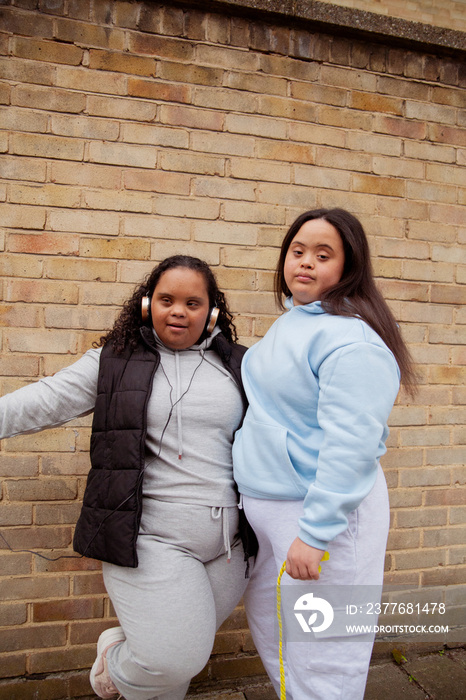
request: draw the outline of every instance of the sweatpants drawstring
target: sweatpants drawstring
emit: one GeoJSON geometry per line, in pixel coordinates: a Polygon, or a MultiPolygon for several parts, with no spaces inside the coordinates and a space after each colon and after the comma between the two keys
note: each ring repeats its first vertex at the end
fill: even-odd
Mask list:
{"type": "Polygon", "coordinates": [[[227,561],[230,562],[231,558],[231,546],[230,542],[229,521],[229,517],[228,508],[224,507],[217,507],[213,506],[211,509],[211,514],[213,519],[218,519],[222,516],[222,528],[223,534],[224,546],[227,556],[227,561]]]}

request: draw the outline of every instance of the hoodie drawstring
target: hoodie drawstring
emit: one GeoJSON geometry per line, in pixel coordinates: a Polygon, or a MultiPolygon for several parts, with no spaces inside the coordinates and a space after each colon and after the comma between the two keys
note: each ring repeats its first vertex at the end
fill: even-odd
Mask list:
{"type": "MultiPolygon", "coordinates": [[[[161,443],[163,438],[164,433],[171,419],[173,412],[176,407],[178,447],[178,459],[182,460],[182,424],[181,401],[190,389],[197,371],[205,359],[205,354],[201,347],[200,352],[201,357],[200,361],[194,370],[188,385],[185,391],[181,394],[181,378],[179,352],[174,350],[176,378],[176,397],[174,402],[172,398],[173,387],[168,377],[161,361],[160,362],[160,366],[170,388],[170,399],[171,407],[167,421],[162,432],[161,443]]],[[[161,445],[160,443],[159,455],[160,455],[161,445]]]]}
{"type": "Polygon", "coordinates": [[[227,507],[217,507],[213,506],[211,509],[211,515],[214,520],[218,520],[222,516],[222,527],[224,544],[224,548],[227,555],[227,561],[230,562],[231,558],[231,546],[230,542],[229,521],[229,513],[227,507]]]}
{"type": "Polygon", "coordinates": [[[179,357],[179,353],[175,352],[176,381],[176,387],[177,393],[175,402],[177,405],[176,409],[177,421],[178,450],[178,459],[181,460],[182,458],[182,426],[181,405],[180,401],[181,387],[180,364],[179,357]]]}

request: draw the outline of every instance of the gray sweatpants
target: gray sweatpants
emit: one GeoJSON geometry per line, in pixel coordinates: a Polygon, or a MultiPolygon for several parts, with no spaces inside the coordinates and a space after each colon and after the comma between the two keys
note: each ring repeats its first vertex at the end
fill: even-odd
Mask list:
{"type": "Polygon", "coordinates": [[[238,511],[236,507],[219,508],[145,499],[137,546],[139,566],[134,569],[104,563],[103,570],[105,585],[127,640],[110,648],[107,655],[110,676],[121,694],[128,700],[183,700],[191,678],[202,670],[210,657],[216,631],[237,605],[246,587],[244,553],[238,535],[238,511]],[[227,560],[226,548],[228,539],[231,544],[231,561],[227,560]]]}
{"type": "MultiPolygon", "coordinates": [[[[302,513],[303,502],[262,500],[243,496],[243,503],[246,515],[258,538],[259,550],[245,597],[245,605],[250,629],[259,654],[278,695],[280,695],[280,675],[276,615],[276,585],[277,577],[288,550],[298,531],[298,520],[302,513]]],[[[283,655],[286,673],[286,691],[288,700],[362,700],[364,693],[374,637],[362,641],[350,641],[346,638],[335,637],[327,641],[285,641],[283,655]]],[[[326,586],[345,585],[352,587],[374,586],[382,588],[385,552],[389,523],[389,506],[387,489],[384,475],[379,465],[377,480],[371,492],[349,516],[348,528],[328,544],[329,561],[323,562],[320,579],[306,584],[318,597],[320,588],[324,596],[326,586]]],[[[302,590],[305,582],[292,579],[285,573],[281,583],[286,586],[299,586],[302,590]]]]}

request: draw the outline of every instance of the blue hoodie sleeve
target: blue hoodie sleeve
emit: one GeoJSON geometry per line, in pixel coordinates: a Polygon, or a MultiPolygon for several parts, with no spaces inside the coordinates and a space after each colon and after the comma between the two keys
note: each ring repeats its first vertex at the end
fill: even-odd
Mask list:
{"type": "Polygon", "coordinates": [[[319,453],[316,478],[310,487],[304,501],[304,513],[299,522],[300,528],[299,537],[307,544],[322,549],[348,526],[347,514],[356,508],[369,493],[375,482],[379,459],[386,449],[384,444],[388,434],[387,421],[399,389],[399,370],[393,355],[386,347],[367,342],[356,342],[339,348],[326,357],[318,369],[319,393],[317,415],[319,425],[323,432],[323,440],[319,453]]]}

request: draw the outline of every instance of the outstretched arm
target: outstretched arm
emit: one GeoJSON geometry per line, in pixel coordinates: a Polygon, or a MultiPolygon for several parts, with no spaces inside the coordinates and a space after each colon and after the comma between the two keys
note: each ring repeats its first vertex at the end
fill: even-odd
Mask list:
{"type": "Polygon", "coordinates": [[[0,398],[0,438],[11,437],[19,434],[33,432],[57,426],[78,417],[88,414],[94,409],[97,392],[97,382],[101,349],[91,349],[76,362],[52,376],[41,379],[37,382],[21,388],[0,398]]]}

